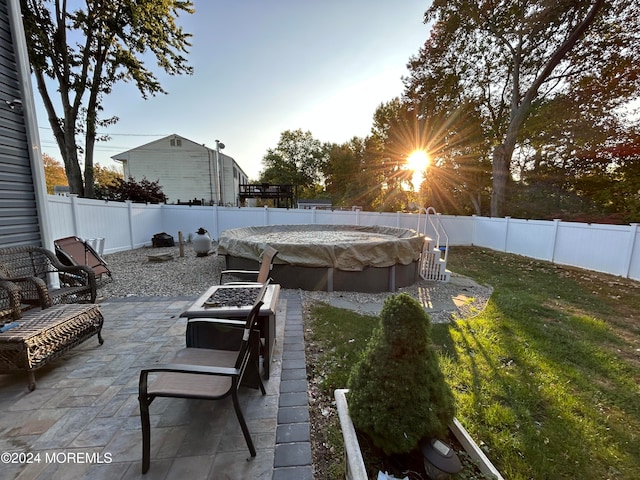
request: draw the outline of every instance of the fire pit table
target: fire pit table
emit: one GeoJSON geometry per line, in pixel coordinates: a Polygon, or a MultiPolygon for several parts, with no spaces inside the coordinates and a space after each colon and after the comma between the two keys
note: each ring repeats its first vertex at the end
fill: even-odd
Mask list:
{"type": "MultiPolygon", "coordinates": [[[[198,318],[209,318],[226,320],[222,325],[234,328],[244,327],[244,322],[261,288],[261,285],[214,285],[204,293],[185,311],[180,315],[188,320],[198,318]]],[[[275,338],[275,314],[281,285],[272,284],[267,286],[258,318],[262,348],[264,378],[268,380],[275,338]]],[[[221,348],[218,344],[216,348],[221,348]]]]}

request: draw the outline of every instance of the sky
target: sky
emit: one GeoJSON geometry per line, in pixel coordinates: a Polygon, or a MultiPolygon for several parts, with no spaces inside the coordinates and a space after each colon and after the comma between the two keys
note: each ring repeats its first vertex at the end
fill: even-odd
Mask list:
{"type": "MultiPolygon", "coordinates": [[[[98,130],[111,136],[111,141],[96,144],[94,161],[104,166],[119,166],[111,156],[175,133],[214,149],[216,138],[225,144],[224,153],[234,158],[252,180],[256,180],[263,167],[262,159],[270,148],[275,148],[283,130],[303,129],[322,142],[342,143],[355,136],[364,137],[370,134],[374,112],[379,105],[401,95],[403,91],[402,77],[408,75],[407,64],[411,56],[416,55],[428,37],[429,29],[423,22],[423,15],[431,3],[427,0],[327,0],[320,2],[293,0],[194,0],[195,14],[180,16],[179,24],[192,35],[189,62],[194,68],[194,75],[168,76],[159,69],[154,71],[167,93],[143,100],[133,83],[119,83],[103,101],[104,117],[115,115],[121,120],[113,126],[98,130]]],[[[39,93],[34,91],[42,151],[62,162],[39,93]]]]}

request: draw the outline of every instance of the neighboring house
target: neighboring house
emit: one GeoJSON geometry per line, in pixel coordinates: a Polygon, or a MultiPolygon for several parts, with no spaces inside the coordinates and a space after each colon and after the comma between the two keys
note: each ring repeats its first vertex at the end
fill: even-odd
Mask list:
{"type": "Polygon", "coordinates": [[[53,245],[48,221],[44,170],[41,156],[29,64],[19,0],[0,0],[0,247],[24,245],[43,246],[52,250],[53,245]]]}
{"type": "Polygon", "coordinates": [[[132,176],[138,182],[144,177],[150,181],[158,181],[168,199],[168,203],[183,203],[193,200],[204,200],[204,204],[239,205],[239,185],[248,183],[248,177],[234,159],[213,148],[192,141],[177,134],[174,134],[110,157],[116,161],[122,162],[125,180],[132,176]]]}

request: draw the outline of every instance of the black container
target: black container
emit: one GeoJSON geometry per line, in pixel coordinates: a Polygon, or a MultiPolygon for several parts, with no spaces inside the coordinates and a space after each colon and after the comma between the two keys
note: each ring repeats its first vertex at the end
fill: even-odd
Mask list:
{"type": "Polygon", "coordinates": [[[173,237],[164,232],[156,234],[152,236],[152,244],[153,248],[162,247],[172,247],[175,245],[173,237]]]}

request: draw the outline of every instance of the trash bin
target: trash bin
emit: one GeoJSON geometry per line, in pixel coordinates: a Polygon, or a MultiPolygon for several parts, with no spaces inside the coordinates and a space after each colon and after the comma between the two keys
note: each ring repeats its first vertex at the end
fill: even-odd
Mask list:
{"type": "Polygon", "coordinates": [[[95,238],[86,239],[85,242],[88,245],[96,252],[101,256],[103,255],[104,245],[104,241],[106,240],[102,237],[99,237],[95,238]]]}

